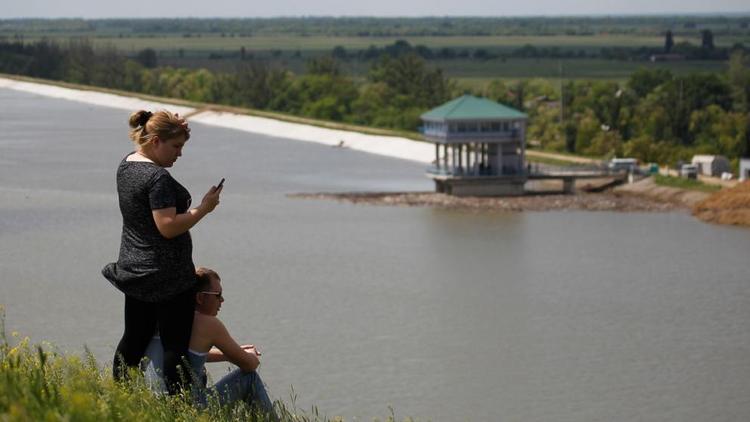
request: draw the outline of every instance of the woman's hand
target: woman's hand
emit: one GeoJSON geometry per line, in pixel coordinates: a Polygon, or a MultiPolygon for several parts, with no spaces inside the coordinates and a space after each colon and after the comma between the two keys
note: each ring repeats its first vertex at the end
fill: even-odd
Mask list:
{"type": "Polygon", "coordinates": [[[223,190],[223,186],[221,187],[212,186],[209,190],[204,196],[199,207],[206,213],[212,212],[220,202],[220,194],[223,190]]]}

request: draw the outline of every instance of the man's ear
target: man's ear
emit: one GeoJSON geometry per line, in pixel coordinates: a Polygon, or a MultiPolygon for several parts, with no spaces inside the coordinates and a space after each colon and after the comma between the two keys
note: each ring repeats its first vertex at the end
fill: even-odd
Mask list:
{"type": "Polygon", "coordinates": [[[196,293],[195,298],[196,303],[200,305],[204,304],[203,303],[203,295],[199,293],[196,293]]]}

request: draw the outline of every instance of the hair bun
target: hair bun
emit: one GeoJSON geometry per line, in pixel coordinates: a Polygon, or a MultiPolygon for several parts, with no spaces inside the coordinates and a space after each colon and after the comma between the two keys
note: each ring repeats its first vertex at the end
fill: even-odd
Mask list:
{"type": "Polygon", "coordinates": [[[132,114],[129,120],[129,125],[133,128],[141,127],[145,127],[145,126],[148,121],[153,115],[153,113],[145,110],[141,110],[132,114]]]}
{"type": "Polygon", "coordinates": [[[152,117],[153,113],[148,111],[142,113],[139,120],[139,125],[141,126],[145,126],[149,119],[152,117]]]}

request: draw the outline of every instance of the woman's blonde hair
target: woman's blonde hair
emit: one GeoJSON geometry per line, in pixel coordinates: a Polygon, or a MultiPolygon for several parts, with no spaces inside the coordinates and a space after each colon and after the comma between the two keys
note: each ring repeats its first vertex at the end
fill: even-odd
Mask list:
{"type": "Polygon", "coordinates": [[[178,137],[183,135],[187,141],[190,136],[190,132],[185,121],[169,111],[161,110],[154,113],[144,110],[140,110],[131,114],[129,119],[130,133],[130,137],[132,141],[141,146],[149,142],[154,136],[158,136],[161,140],[166,140],[178,137]]]}

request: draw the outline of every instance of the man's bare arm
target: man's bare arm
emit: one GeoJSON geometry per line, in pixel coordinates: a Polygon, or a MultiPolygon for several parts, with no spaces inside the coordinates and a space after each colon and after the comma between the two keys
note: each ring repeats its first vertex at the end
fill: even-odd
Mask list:
{"type": "Polygon", "coordinates": [[[206,361],[213,362],[228,361],[236,365],[245,372],[254,371],[260,365],[259,355],[254,347],[247,347],[252,345],[241,346],[233,339],[224,325],[218,318],[214,318],[212,322],[213,341],[212,342],[215,347],[210,350],[206,361]],[[214,353],[214,349],[219,349],[215,352],[214,353]]]}

